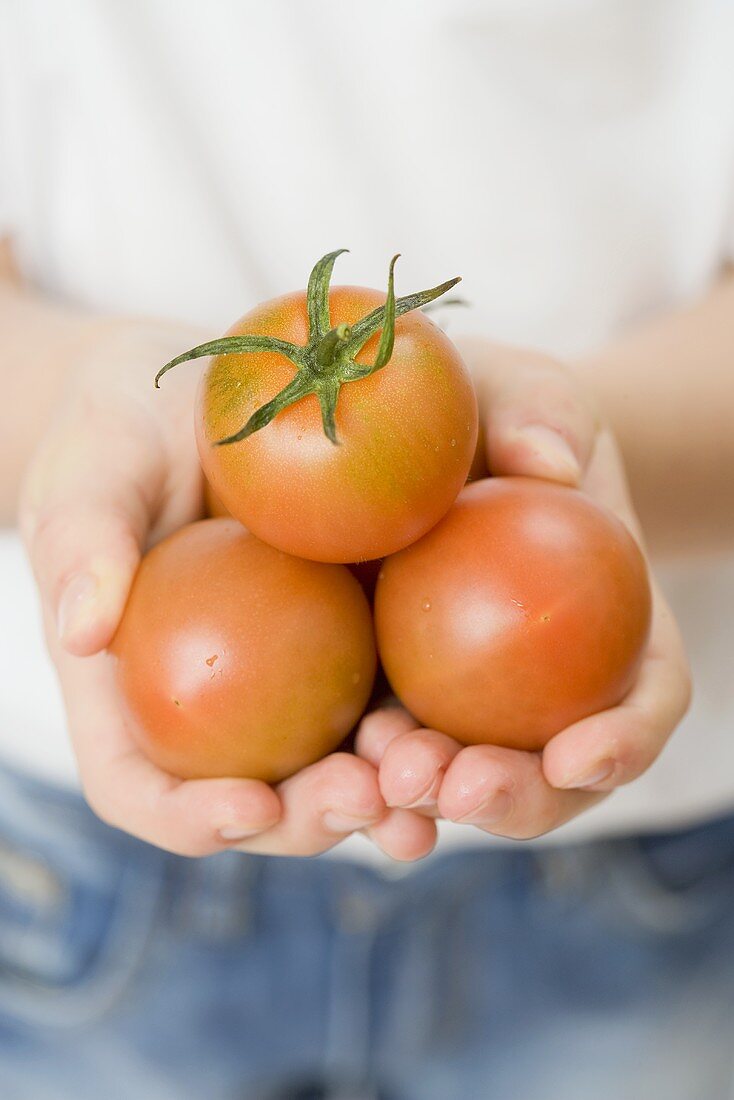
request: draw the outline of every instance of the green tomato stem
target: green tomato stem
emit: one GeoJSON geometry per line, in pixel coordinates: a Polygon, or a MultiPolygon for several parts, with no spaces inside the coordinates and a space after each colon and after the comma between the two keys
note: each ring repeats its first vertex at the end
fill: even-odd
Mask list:
{"type": "Polygon", "coordinates": [[[343,384],[365,377],[385,367],[391,359],[394,347],[396,318],[416,309],[423,308],[455,286],[461,279],[455,278],[431,289],[396,299],[394,292],[394,270],[398,254],[390,262],[386,303],[368,314],[351,327],[344,323],[331,327],[329,300],[330,281],[335,261],[347,249],[338,249],[322,257],[312,269],[306,293],[309,324],[309,340],[303,347],[268,336],[246,334],[222,338],[198,346],[178,356],[164,365],[155,377],[156,389],[164,374],[178,364],[201,357],[266,351],[281,354],[296,367],[296,375],[275,397],[255,411],[240,430],[218,441],[216,445],[228,445],[239,442],[266,426],[280,412],[312,393],[319,399],[324,433],[332,443],[338,444],[335,419],[338,396],[343,384]],[[374,364],[357,363],[355,358],[370,338],[380,330],[381,336],[374,364]]]}

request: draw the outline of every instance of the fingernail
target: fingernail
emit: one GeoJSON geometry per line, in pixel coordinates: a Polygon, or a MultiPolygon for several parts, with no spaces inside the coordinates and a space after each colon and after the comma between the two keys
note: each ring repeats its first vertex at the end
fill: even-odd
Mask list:
{"type": "Polygon", "coordinates": [[[360,818],[354,817],[335,811],[328,811],[323,814],[322,821],[323,825],[327,831],[340,834],[344,834],[353,832],[363,828],[373,823],[374,818],[360,818]]]}
{"type": "Polygon", "coordinates": [[[580,474],[580,467],[579,462],[569,443],[561,433],[545,425],[530,425],[520,430],[524,439],[529,442],[535,454],[556,468],[560,468],[576,481],[580,474]]]}
{"type": "Polygon", "coordinates": [[[255,828],[234,824],[224,827],[219,830],[219,835],[221,839],[228,842],[242,840],[264,831],[262,827],[255,828]]]}
{"type": "Polygon", "coordinates": [[[611,777],[615,768],[615,762],[608,759],[604,759],[592,768],[587,769],[579,774],[572,774],[560,785],[564,789],[572,789],[592,787],[603,782],[611,777]]]}
{"type": "Polygon", "coordinates": [[[97,588],[97,579],[90,573],[80,573],[72,576],[67,582],[60,596],[57,613],[57,630],[59,638],[63,640],[74,633],[89,619],[97,588]]]}
{"type": "Polygon", "coordinates": [[[485,826],[498,824],[510,815],[514,806],[514,800],[510,793],[504,790],[500,790],[495,792],[481,803],[473,810],[459,818],[453,819],[459,823],[479,823],[485,826]]]}
{"type": "Polygon", "coordinates": [[[428,788],[414,800],[409,803],[399,802],[389,800],[387,805],[408,809],[425,808],[436,804],[444,773],[444,769],[440,769],[433,779],[432,779],[428,788]]]}

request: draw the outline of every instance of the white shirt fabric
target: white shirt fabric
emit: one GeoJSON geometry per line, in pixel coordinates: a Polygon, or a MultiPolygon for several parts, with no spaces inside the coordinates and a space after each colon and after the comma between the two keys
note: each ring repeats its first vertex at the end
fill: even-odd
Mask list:
{"type": "MultiPolygon", "coordinates": [[[[221,331],[255,302],[304,284],[314,259],[337,246],[353,250],[339,260],[335,280],[384,287],[388,258],[399,250],[398,294],[461,273],[470,307],[449,319],[449,331],[472,331],[570,356],[590,351],[640,319],[701,294],[734,248],[734,6],[724,0],[375,0],[361,5],[335,0],[218,0],[206,5],[187,0],[6,0],[0,12],[0,231],[11,233],[26,277],[51,294],[97,310],[185,319],[221,331]]],[[[555,838],[667,827],[734,807],[734,683],[730,655],[734,557],[724,562],[679,562],[660,571],[685,633],[697,681],[695,706],[666,751],[646,775],[561,831],[555,838]]],[[[58,782],[75,781],[60,699],[42,643],[33,587],[15,535],[0,539],[0,668],[0,757],[58,782]]],[[[454,843],[487,842],[476,830],[455,828],[446,832],[454,843]]]]}

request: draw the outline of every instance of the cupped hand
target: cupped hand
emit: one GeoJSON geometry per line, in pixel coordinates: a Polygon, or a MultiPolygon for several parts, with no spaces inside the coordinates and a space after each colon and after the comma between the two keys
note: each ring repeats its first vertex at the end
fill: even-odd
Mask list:
{"type": "MultiPolygon", "coordinates": [[[[363,720],[356,740],[358,754],[379,769],[381,791],[388,806],[408,808],[426,815],[471,824],[496,835],[520,839],[539,836],[570,820],[619,786],[637,778],[655,759],[690,704],[690,679],[683,645],[670,608],[653,580],[653,617],[651,633],[636,684],[618,706],[581,720],[554,736],[539,754],[486,745],[463,746],[439,731],[423,729],[403,708],[378,709],[363,720]]],[[[641,542],[641,531],[632,505],[620,456],[610,430],[601,424],[579,380],[570,371],[544,356],[474,341],[462,347],[477,381],[488,468],[491,474],[536,476],[575,486],[617,514],[641,542]]]]}
{"type": "Polygon", "coordinates": [[[182,371],[174,384],[155,392],[152,380],[160,365],[207,335],[181,326],[141,321],[109,324],[70,377],[63,403],[30,465],[21,494],[19,520],[41,595],[48,646],[58,671],[83,788],[90,805],[103,820],[153,844],[184,855],[204,855],[228,848],[284,855],[312,855],[332,847],[350,833],[360,829],[395,859],[416,859],[434,846],[435,823],[402,808],[387,810],[379,788],[375,767],[349,753],[334,753],[273,788],[260,781],[232,778],[182,781],[156,768],[138,749],[119,709],[112,658],[104,651],[115,633],[141,553],[151,544],[202,514],[202,480],[193,434],[193,396],[198,370],[182,371]]]}

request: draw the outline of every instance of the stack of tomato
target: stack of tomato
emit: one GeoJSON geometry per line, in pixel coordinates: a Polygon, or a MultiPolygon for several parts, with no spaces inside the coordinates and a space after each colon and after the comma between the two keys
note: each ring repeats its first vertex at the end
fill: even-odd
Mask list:
{"type": "Polygon", "coordinates": [[[649,629],[650,595],[644,558],[623,524],[576,491],[531,479],[490,478],[465,486],[477,443],[477,406],[471,379],[450,339],[420,310],[459,281],[396,299],[391,261],[387,296],[361,287],[330,287],[336,251],[316,263],[306,290],[274,299],[251,311],[223,338],[190,350],[163,368],[206,355],[196,408],[197,443],[206,481],[225,516],[186,526],[151,550],[141,563],[114,645],[122,691],[137,738],[156,764],[181,777],[247,776],[275,782],[335,749],[357,723],[370,698],[379,656],[393,691],[419,721],[467,743],[489,742],[534,750],[569,723],[617,703],[631,686],[649,629]]]}

